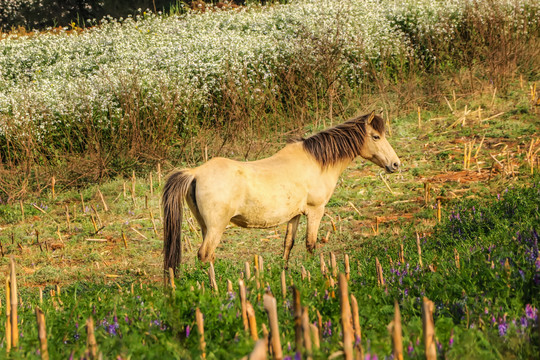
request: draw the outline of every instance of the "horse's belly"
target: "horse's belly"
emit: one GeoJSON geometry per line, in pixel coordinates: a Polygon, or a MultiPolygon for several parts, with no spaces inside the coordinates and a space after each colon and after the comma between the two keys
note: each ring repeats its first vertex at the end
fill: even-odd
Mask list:
{"type": "Polygon", "coordinates": [[[276,226],[281,224],[287,222],[297,215],[303,212],[302,206],[297,202],[281,202],[276,199],[275,201],[268,203],[257,201],[251,201],[246,203],[231,220],[232,223],[239,226],[249,228],[267,228],[276,226]]]}
{"type": "Polygon", "coordinates": [[[298,214],[291,215],[284,217],[265,217],[263,218],[246,215],[237,215],[232,218],[231,221],[234,224],[246,228],[267,228],[274,227],[289,221],[298,214]]]}

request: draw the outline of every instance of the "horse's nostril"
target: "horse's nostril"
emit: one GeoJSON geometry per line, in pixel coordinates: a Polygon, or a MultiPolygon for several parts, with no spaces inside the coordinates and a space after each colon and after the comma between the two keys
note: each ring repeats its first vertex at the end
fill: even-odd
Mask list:
{"type": "Polygon", "coordinates": [[[398,169],[399,167],[399,163],[395,162],[394,164],[393,162],[393,167],[394,169],[398,169]]]}

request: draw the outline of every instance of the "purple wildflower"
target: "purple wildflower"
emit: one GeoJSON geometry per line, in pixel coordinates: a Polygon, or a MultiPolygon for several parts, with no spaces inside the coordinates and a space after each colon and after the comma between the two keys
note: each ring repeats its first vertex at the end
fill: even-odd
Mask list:
{"type": "Polygon", "coordinates": [[[535,321],[537,320],[537,316],[538,310],[534,307],[533,307],[529,304],[526,305],[525,313],[527,318],[532,320],[535,321]]]}
{"type": "Polygon", "coordinates": [[[191,330],[189,325],[187,325],[186,328],[186,337],[187,339],[190,335],[190,330],[191,330]]]}
{"type": "Polygon", "coordinates": [[[111,335],[117,335],[116,331],[117,327],[113,324],[112,324],[107,327],[107,332],[111,335]]]}
{"type": "Polygon", "coordinates": [[[521,317],[520,320],[521,327],[526,328],[528,325],[528,321],[526,317],[521,317]]]}
{"type": "Polygon", "coordinates": [[[328,321],[324,323],[323,336],[327,337],[332,336],[332,325],[331,320],[328,320],[328,321]]]}
{"type": "Polygon", "coordinates": [[[407,348],[407,350],[409,357],[411,356],[414,351],[413,345],[410,341],[409,344],[407,348]]]}
{"type": "Polygon", "coordinates": [[[506,335],[508,329],[508,325],[505,322],[501,322],[498,326],[498,327],[499,334],[501,337],[506,335]]]}

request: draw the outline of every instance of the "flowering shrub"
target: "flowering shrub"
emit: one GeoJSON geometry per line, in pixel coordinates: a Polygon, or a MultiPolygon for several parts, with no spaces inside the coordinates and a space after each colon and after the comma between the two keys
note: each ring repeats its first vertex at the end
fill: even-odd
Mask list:
{"type": "MultiPolygon", "coordinates": [[[[420,62],[427,70],[433,69],[440,57],[450,63],[455,56],[465,56],[462,47],[452,47],[466,39],[481,41],[469,35],[474,32],[472,18],[479,19],[478,24],[496,19],[505,24],[504,31],[514,38],[537,37],[540,3],[532,0],[497,0],[487,5],[480,1],[458,0],[357,1],[299,0],[283,5],[249,6],[231,11],[190,12],[167,16],[143,12],[134,17],[93,21],[85,31],[68,29],[26,35],[0,34],[0,159],[10,158],[6,152],[28,154],[27,148],[53,159],[61,152],[84,153],[95,147],[107,153],[113,147],[130,150],[128,156],[168,157],[171,146],[198,132],[202,124],[219,128],[243,119],[259,118],[273,109],[292,102],[291,97],[302,91],[307,95],[297,100],[304,108],[327,92],[329,86],[357,88],[373,70],[390,76],[407,62],[420,62]],[[294,83],[290,74],[296,74],[294,83]]],[[[272,127],[262,119],[260,124],[251,126],[272,127]]]]}

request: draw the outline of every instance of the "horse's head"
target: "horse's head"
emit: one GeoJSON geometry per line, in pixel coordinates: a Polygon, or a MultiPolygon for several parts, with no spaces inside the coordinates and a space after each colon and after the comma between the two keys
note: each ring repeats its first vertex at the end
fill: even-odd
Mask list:
{"type": "Polygon", "coordinates": [[[384,120],[372,112],[365,121],[365,132],[363,144],[360,150],[360,156],[368,160],[369,160],[383,168],[388,172],[391,173],[395,172],[400,166],[400,161],[396,153],[386,138],[384,120]]]}

